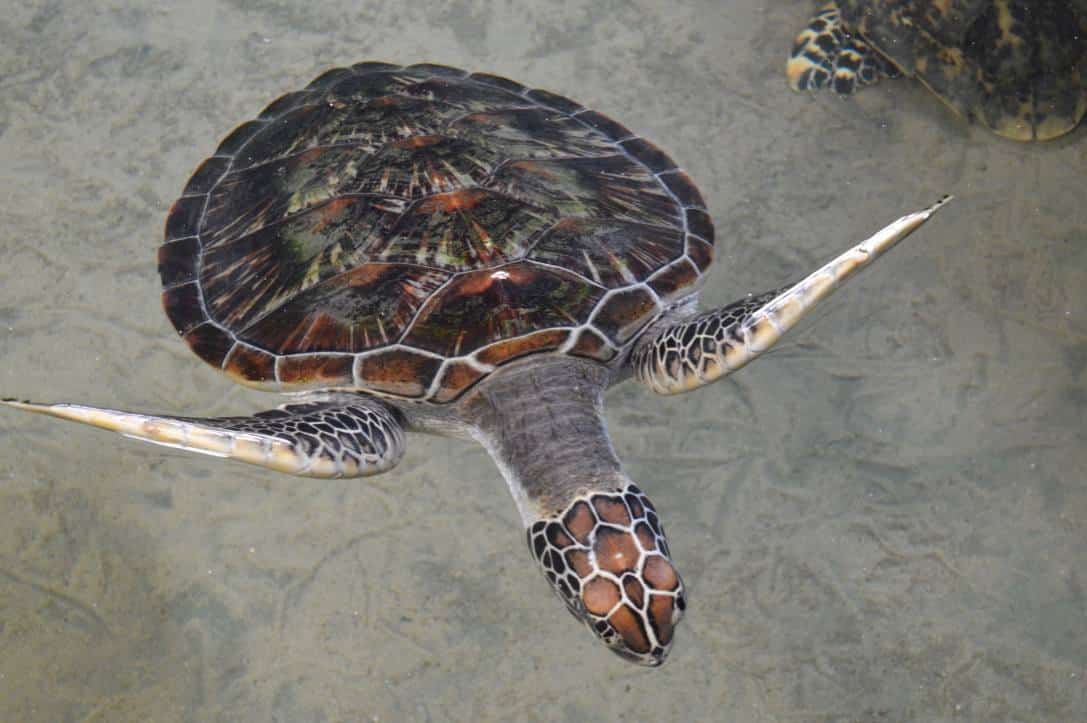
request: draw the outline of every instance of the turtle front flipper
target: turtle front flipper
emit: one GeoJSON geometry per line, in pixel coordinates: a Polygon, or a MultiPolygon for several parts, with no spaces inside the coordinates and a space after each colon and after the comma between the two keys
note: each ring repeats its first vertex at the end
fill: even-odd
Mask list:
{"type": "Polygon", "coordinates": [[[847,31],[842,24],[839,8],[832,2],[823,7],[819,12],[796,37],[786,68],[786,74],[790,87],[795,91],[814,90],[829,86],[842,95],[850,95],[862,86],[873,84],[883,77],[897,77],[901,74],[893,64],[860,37],[847,31]]]}
{"type": "Polygon", "coordinates": [[[241,461],[300,476],[327,478],[368,476],[389,470],[399,462],[405,449],[404,429],[395,410],[375,399],[358,395],[321,395],[300,403],[288,404],[249,417],[199,418],[148,415],[73,404],[40,404],[5,399],[0,402],[11,407],[83,423],[117,432],[125,436],[165,446],[241,461]]]}
{"type": "Polygon", "coordinates": [[[666,326],[654,334],[647,334],[633,353],[632,362],[635,374],[639,380],[660,394],[673,394],[701,387],[739,369],[769,349],[822,299],[828,296],[859,271],[922,225],[952,197],[947,196],[928,208],[902,217],[828,263],[799,282],[775,291],[754,295],[686,321],[666,326]]]}

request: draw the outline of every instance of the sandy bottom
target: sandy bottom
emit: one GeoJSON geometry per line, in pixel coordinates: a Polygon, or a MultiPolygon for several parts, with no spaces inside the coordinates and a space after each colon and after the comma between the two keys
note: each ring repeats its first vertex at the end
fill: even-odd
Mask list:
{"type": "Polygon", "coordinates": [[[608,653],[565,613],[530,560],[514,506],[485,453],[462,442],[416,437],[397,471],[369,481],[309,481],[162,451],[49,420],[0,413],[0,721],[706,720],[761,721],[1071,721],[1087,712],[1087,130],[1040,147],[1012,144],[960,121],[914,82],[887,82],[850,100],[791,94],[782,69],[792,36],[814,7],[805,0],[765,3],[683,0],[624,3],[577,0],[402,2],[232,0],[9,3],[0,28],[0,394],[199,414],[247,413],[276,401],[235,387],[191,356],[160,313],[154,255],[166,210],[195,166],[235,124],[327,67],[372,58],[408,63],[429,60],[494,72],[578,98],[668,148],[700,184],[718,224],[719,258],[703,296],[716,305],[791,279],[899,215],[951,191],[956,203],[836,298],[781,350],[721,384],[678,398],[659,399],[633,384],[609,394],[609,421],[630,475],[648,490],[661,510],[692,601],[670,662],[656,671],[635,668],[608,653]]]}

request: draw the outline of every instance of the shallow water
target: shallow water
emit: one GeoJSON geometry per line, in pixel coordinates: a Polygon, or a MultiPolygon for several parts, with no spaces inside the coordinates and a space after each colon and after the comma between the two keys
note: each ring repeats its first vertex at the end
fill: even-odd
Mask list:
{"type": "Polygon", "coordinates": [[[794,278],[896,217],[949,192],[959,197],[934,220],[836,297],[780,351],[701,393],[662,400],[632,384],[609,393],[609,421],[628,473],[648,490],[666,518],[672,551],[690,589],[690,608],[669,662],[658,671],[635,668],[608,653],[563,611],[529,558],[515,508],[483,451],[452,440],[415,438],[397,471],[365,482],[301,480],[150,448],[46,419],[0,415],[0,721],[406,720],[1067,721],[1087,716],[1087,141],[1087,129],[1040,147],[1012,144],[959,121],[914,82],[886,82],[849,100],[791,94],[783,83],[784,56],[812,3],[515,1],[457,0],[449,3],[262,0],[84,3],[51,1],[5,9],[0,37],[0,394],[196,414],[246,413],[276,401],[235,387],[191,356],[159,309],[155,253],[165,212],[194,167],[234,125],[326,68],[371,58],[407,63],[427,60],[494,72],[565,94],[609,114],[668,149],[699,182],[717,222],[719,256],[702,298],[717,305],[794,278]]]}

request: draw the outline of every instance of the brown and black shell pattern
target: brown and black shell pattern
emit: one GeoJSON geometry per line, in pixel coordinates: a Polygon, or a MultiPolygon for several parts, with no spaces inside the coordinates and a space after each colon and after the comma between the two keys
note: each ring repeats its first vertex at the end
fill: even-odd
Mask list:
{"type": "Polygon", "coordinates": [[[401,67],[379,62],[327,71],[303,90],[284,95],[230,134],[194,174],[169,215],[159,261],[166,314],[196,354],[244,384],[286,392],[310,388],[350,388],[405,399],[447,404],[502,363],[533,353],[565,353],[612,363],[662,310],[693,291],[713,258],[713,227],[698,189],[664,152],[607,117],[547,91],[528,89],[507,79],[430,64],[401,67]]]}

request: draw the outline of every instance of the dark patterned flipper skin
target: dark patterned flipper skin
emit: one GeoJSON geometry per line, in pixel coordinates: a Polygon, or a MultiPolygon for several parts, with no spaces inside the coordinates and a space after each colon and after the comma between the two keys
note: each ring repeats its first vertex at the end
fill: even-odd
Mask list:
{"type": "Polygon", "coordinates": [[[840,95],[850,95],[863,86],[875,83],[882,77],[896,77],[900,75],[896,67],[860,37],[844,29],[837,4],[831,2],[823,8],[796,37],[786,69],[787,78],[791,88],[797,91],[831,88],[840,95]]]}
{"type": "Polygon", "coordinates": [[[951,199],[946,196],[930,207],[901,217],[814,271],[800,281],[777,290],[748,296],[729,305],[688,318],[662,322],[639,342],[630,360],[635,377],[659,394],[674,394],[699,388],[741,368],[770,349],[818,303],[918,228],[951,199]]]}
{"type": "Polygon", "coordinates": [[[41,404],[4,399],[1,403],[16,408],[78,422],[117,432],[125,436],[169,447],[240,461],[299,476],[330,478],[367,476],[387,471],[399,462],[405,450],[405,435],[399,412],[376,398],[350,393],[325,393],[248,417],[202,418],[151,415],[72,404],[41,404]]]}

